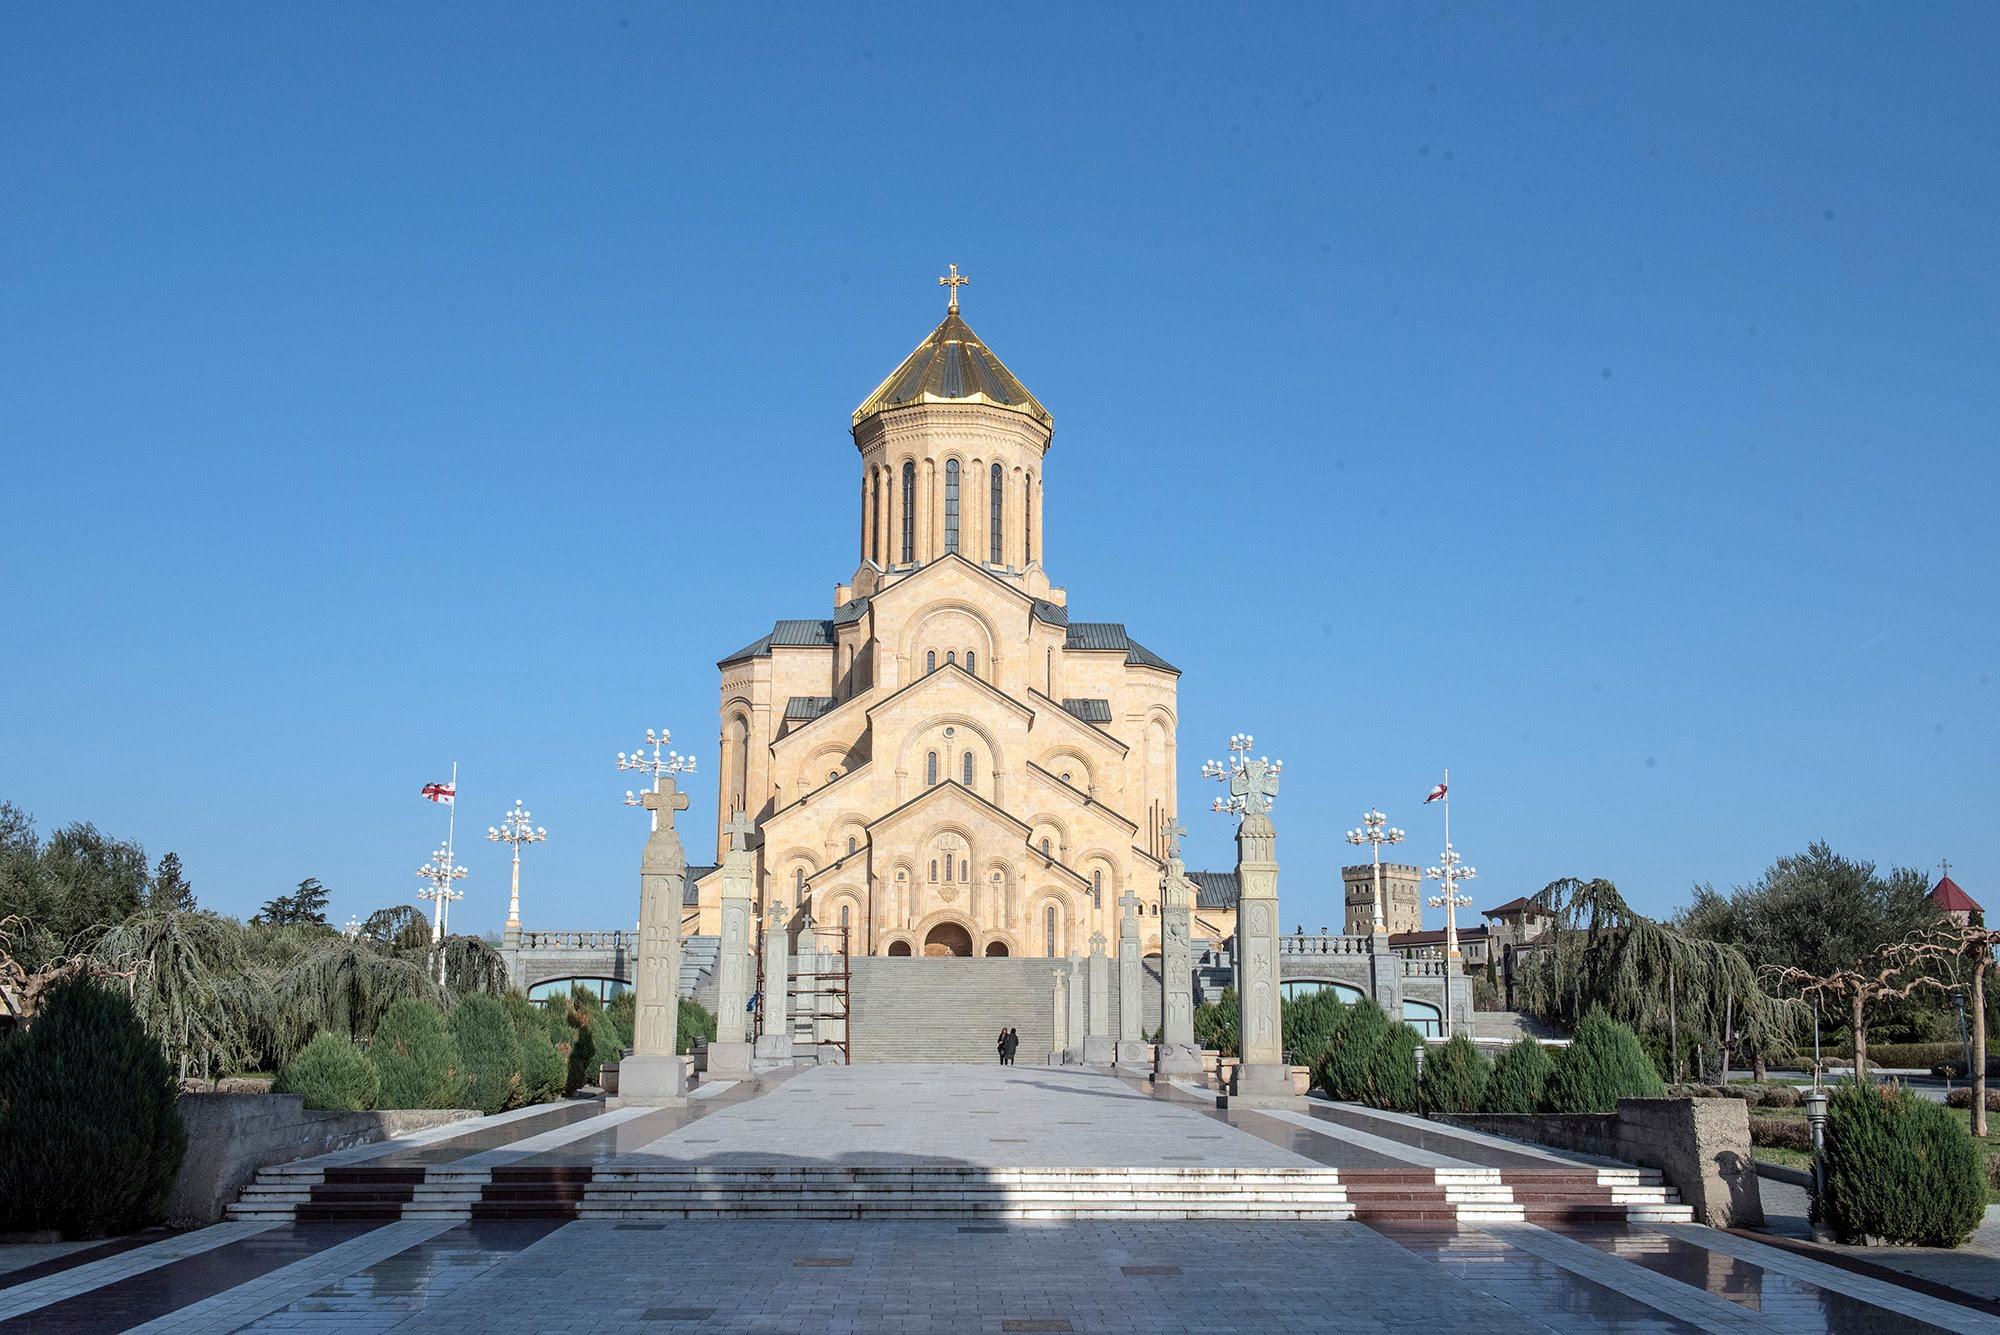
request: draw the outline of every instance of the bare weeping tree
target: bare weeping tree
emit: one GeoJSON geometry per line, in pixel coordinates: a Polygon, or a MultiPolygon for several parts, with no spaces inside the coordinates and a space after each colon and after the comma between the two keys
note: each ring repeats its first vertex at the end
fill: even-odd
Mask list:
{"type": "Polygon", "coordinates": [[[1995,945],[2000,943],[2000,933],[1969,921],[1964,926],[1948,919],[1930,930],[1915,934],[1885,951],[1886,956],[1907,971],[1906,993],[1926,989],[1949,993],[1964,988],[1969,993],[1970,1033],[1967,1075],[1972,1083],[1970,1127],[1976,1138],[1987,1136],[1986,1073],[1985,974],[1993,962],[1995,945]]]}
{"type": "Polygon", "coordinates": [[[1847,1008],[1853,1039],[1856,1081],[1868,1078],[1867,1032],[1871,1009],[1880,1002],[1907,998],[1931,984],[1921,972],[1924,958],[1916,948],[1930,933],[1920,931],[1905,939],[1878,947],[1856,965],[1818,975],[1794,966],[1769,966],[1764,974],[1782,988],[1796,988],[1802,997],[1829,998],[1843,1002],[1847,1008]]]}
{"type": "Polygon", "coordinates": [[[1732,946],[1693,937],[1636,912],[1609,880],[1567,878],[1550,883],[1533,899],[1555,918],[1552,945],[1529,958],[1521,988],[1525,1008],[1540,1018],[1572,1029],[1593,1006],[1640,1032],[1663,1039],[1670,1052],[1675,1081],[1680,1079],[1680,1035],[1684,1031],[1729,1045],[1740,1041],[1748,1049],[1760,1079],[1767,1054],[1788,1044],[1806,1015],[1802,1005],[1767,993],[1744,953],[1732,946]]]}

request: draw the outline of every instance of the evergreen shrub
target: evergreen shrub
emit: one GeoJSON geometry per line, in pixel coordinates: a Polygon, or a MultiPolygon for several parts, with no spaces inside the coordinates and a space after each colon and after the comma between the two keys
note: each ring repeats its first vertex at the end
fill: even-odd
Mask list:
{"type": "Polygon", "coordinates": [[[0,1041],[0,1231],[58,1230],[68,1239],[134,1231],[159,1219],[187,1147],[173,1071],[159,1044],[146,1033],[126,995],[82,977],[58,984],[43,999],[35,1022],[24,1032],[0,1041]]]}
{"type": "Polygon", "coordinates": [[[1753,1146],[1811,1151],[1810,1124],[1801,1118],[1766,1117],[1753,1115],[1748,1119],[1753,1146]]]}
{"type": "Polygon", "coordinates": [[[1371,1106],[1391,1111],[1415,1111],[1417,1107],[1417,1075],[1415,1053],[1423,1040],[1413,1028],[1405,1023],[1394,1021],[1376,1043],[1368,1068],[1368,1102],[1371,1106]]]}
{"type": "Polygon", "coordinates": [[[692,998],[680,998],[677,1014],[677,1052],[683,1055],[691,1051],[697,1039],[706,1042],[714,1041],[717,1030],[717,1018],[692,998]]]}
{"type": "Polygon", "coordinates": [[[559,1054],[549,1035],[542,1008],[518,992],[511,992],[501,999],[516,1032],[521,1054],[521,1082],[515,1103],[518,1107],[563,1097],[566,1054],[559,1054]]]}
{"type": "Polygon", "coordinates": [[[1281,1003],[1281,1028],[1283,1045],[1290,1054],[1290,1063],[1297,1066],[1316,1067],[1329,1044],[1332,1036],[1346,1013],[1347,1007],[1332,988],[1324,988],[1318,991],[1294,998],[1286,998],[1281,1003]]]}
{"type": "Polygon", "coordinates": [[[480,992],[464,996],[452,1011],[447,1026],[461,1060],[466,1082],[468,1105],[489,1116],[503,1110],[518,1098],[522,1077],[520,1043],[512,1020],[500,1000],[480,992]]]}
{"type": "Polygon", "coordinates": [[[301,1095],[308,1109],[349,1112],[374,1109],[380,1093],[380,1075],[364,1053],[345,1037],[324,1031],[316,1036],[279,1072],[272,1085],[272,1093],[301,1095]]]}
{"type": "Polygon", "coordinates": [[[1562,1113],[1614,1112],[1619,1098],[1664,1097],[1664,1086],[1651,1060],[1647,1057],[1631,1029],[1610,1019],[1602,1010],[1594,1007],[1577,1027],[1571,1044],[1556,1056],[1543,1093],[1542,1111],[1562,1113]]]}
{"type": "Polygon", "coordinates": [[[1434,1046],[1427,1053],[1419,1080],[1420,1108],[1431,1113],[1469,1113],[1480,1109],[1493,1066],[1465,1034],[1459,1033],[1442,1045],[1434,1046]]]}
{"type": "Polygon", "coordinates": [[[391,1004],[378,1025],[367,1055],[380,1077],[379,1107],[390,1109],[462,1108],[472,1106],[467,1100],[467,1084],[460,1055],[443,1017],[435,1007],[421,1000],[405,999],[391,1004]]]}
{"type": "Polygon", "coordinates": [[[1532,1037],[1524,1036],[1503,1051],[1494,1063],[1481,1104],[1481,1111],[1489,1113],[1525,1114],[1534,1112],[1541,1106],[1542,1098],[1553,1064],[1546,1049],[1532,1037]]]}
{"type": "Polygon", "coordinates": [[[1202,1049],[1213,1050],[1226,1057],[1239,1056],[1238,1026],[1240,1018],[1238,997],[1233,987],[1227,987],[1216,1002],[1200,1004],[1196,1007],[1193,1019],[1195,1041],[1202,1049]]]}
{"type": "MultiPolygon", "coordinates": [[[[1969,1110],[1973,1103],[1973,1090],[1967,1086],[1949,1090],[1946,1096],[1946,1102],[1949,1107],[1962,1110],[1969,1110]]],[[[1990,1112],[2000,1112],[2000,1090],[1989,1089],[1985,1096],[1986,1109],[1990,1112]]]]}
{"type": "Polygon", "coordinates": [[[1390,1019],[1376,1001],[1366,997],[1347,1008],[1334,1032],[1330,1035],[1322,1058],[1315,1068],[1314,1083],[1332,1099],[1354,1102],[1366,1101],[1369,1093],[1369,1071],[1376,1046],[1389,1031],[1390,1019]]]}
{"type": "Polygon", "coordinates": [[[1880,1086],[1849,1081],[1837,1088],[1831,1098],[1823,1159],[1825,1191],[1814,1203],[1814,1220],[1826,1224],[1844,1244],[1871,1239],[1938,1247],[1959,1247],[1983,1219],[1986,1202],[1985,1179],[1980,1152],[1958,1117],[1896,1085],[1880,1086]]]}

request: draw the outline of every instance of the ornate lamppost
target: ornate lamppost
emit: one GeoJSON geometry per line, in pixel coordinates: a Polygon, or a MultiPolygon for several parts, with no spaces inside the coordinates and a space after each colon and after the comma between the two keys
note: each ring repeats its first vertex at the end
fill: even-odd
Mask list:
{"type": "Polygon", "coordinates": [[[1452,1030],[1452,986],[1462,971],[1456,924],[1456,909],[1472,904],[1471,896],[1458,893],[1459,884],[1474,878],[1477,870],[1465,865],[1448,838],[1438,864],[1426,869],[1425,877],[1440,882],[1440,894],[1430,897],[1427,902],[1432,907],[1443,907],[1446,913],[1446,939],[1444,991],[1444,1037],[1450,1038],[1452,1030]]]}
{"type": "Polygon", "coordinates": [[[1400,828],[1386,826],[1386,817],[1377,809],[1371,808],[1364,816],[1364,826],[1346,832],[1346,841],[1357,846],[1365,843],[1370,846],[1373,866],[1373,933],[1379,937],[1387,933],[1380,855],[1381,846],[1385,844],[1393,845],[1403,841],[1407,834],[1400,828]]]}
{"type": "Polygon", "coordinates": [[[522,845],[545,841],[547,837],[545,828],[531,825],[530,815],[518,797],[511,810],[505,814],[499,826],[490,826],[486,834],[490,841],[509,843],[512,847],[512,879],[509,911],[505,926],[505,939],[512,943],[518,941],[520,931],[519,902],[520,854],[522,845]]]}
{"type": "MultiPolygon", "coordinates": [[[[637,749],[632,753],[619,752],[617,756],[618,770],[643,773],[654,780],[669,774],[692,773],[696,768],[696,758],[667,749],[671,741],[669,731],[664,727],[657,730],[649,728],[645,735],[645,744],[653,749],[650,759],[637,749]]],[[[634,790],[627,790],[624,804],[631,808],[645,805],[643,800],[634,790]]],[[[658,813],[655,809],[652,824],[657,829],[658,813]]]]}
{"type": "Polygon", "coordinates": [[[1278,921],[1278,865],[1275,853],[1275,830],[1269,814],[1278,789],[1283,763],[1249,755],[1252,739],[1247,733],[1231,736],[1229,763],[1210,760],[1201,767],[1204,777],[1227,784],[1229,795],[1214,802],[1216,812],[1237,815],[1239,1061],[1229,1090],[1230,1107],[1293,1107],[1302,1102],[1292,1092],[1290,1068],[1285,1062],[1282,1040],[1278,921]]]}
{"type": "Polygon", "coordinates": [[[1215,799],[1211,807],[1216,813],[1268,816],[1276,796],[1283,767],[1283,761],[1273,761],[1266,757],[1252,758],[1248,754],[1254,740],[1250,734],[1232,734],[1229,744],[1231,755],[1227,764],[1213,759],[1204,762],[1201,771],[1204,778],[1228,783],[1230,796],[1215,799]]]}
{"type": "Polygon", "coordinates": [[[419,898],[434,901],[433,949],[438,950],[438,981],[443,984],[445,967],[442,945],[447,928],[449,903],[464,898],[464,892],[453,888],[453,883],[466,877],[468,873],[466,868],[455,863],[449,843],[435,849],[429,861],[416,873],[429,884],[417,893],[419,898]]]}

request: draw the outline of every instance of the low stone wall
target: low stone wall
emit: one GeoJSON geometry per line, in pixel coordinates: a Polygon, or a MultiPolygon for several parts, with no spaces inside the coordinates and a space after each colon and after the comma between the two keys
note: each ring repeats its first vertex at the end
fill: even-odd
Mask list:
{"type": "Polygon", "coordinates": [[[167,1221],[177,1226],[217,1222],[259,1169],[478,1116],[474,1110],[391,1110],[345,1113],[306,1110],[301,1095],[197,1093],[180,1095],[178,1107],[187,1132],[187,1151],[167,1205],[167,1221]]]}
{"type": "Polygon", "coordinates": [[[1760,1227],[1764,1221],[1746,1105],[1739,1099],[1664,1098],[1660,1099],[1620,1099],[1616,1114],[1465,1114],[1444,1119],[1471,1129],[1655,1168],[1693,1210],[1696,1221],[1720,1227],[1760,1227]]]}

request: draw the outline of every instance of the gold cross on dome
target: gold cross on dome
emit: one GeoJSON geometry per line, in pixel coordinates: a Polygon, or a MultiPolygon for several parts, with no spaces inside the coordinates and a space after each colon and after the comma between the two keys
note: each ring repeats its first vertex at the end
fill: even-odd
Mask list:
{"type": "Polygon", "coordinates": [[[959,287],[970,282],[969,277],[959,274],[955,264],[948,265],[949,275],[937,279],[938,284],[947,287],[949,291],[948,313],[957,313],[959,309],[958,292],[959,287]]]}

